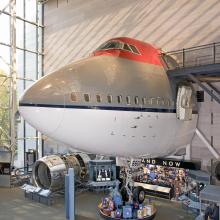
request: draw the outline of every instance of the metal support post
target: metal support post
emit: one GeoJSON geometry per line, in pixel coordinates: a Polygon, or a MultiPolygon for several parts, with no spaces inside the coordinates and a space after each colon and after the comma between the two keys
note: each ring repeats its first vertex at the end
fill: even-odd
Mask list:
{"type": "Polygon", "coordinates": [[[183,61],[182,67],[185,67],[185,49],[183,49],[182,54],[182,63],[183,61]]]}
{"type": "Polygon", "coordinates": [[[201,197],[199,197],[200,207],[200,217],[202,214],[202,202],[201,197]]]}
{"type": "Polygon", "coordinates": [[[214,42],[213,44],[213,62],[215,65],[216,61],[216,46],[214,42]]]}
{"type": "Polygon", "coordinates": [[[184,157],[185,160],[191,160],[191,144],[188,144],[186,147],[186,153],[184,157]]]}
{"type": "Polygon", "coordinates": [[[219,208],[219,220],[220,220],[220,203],[217,204],[219,208]]]}
{"type": "Polygon", "coordinates": [[[65,205],[66,219],[69,219],[69,176],[67,173],[65,176],[65,205]]]}
{"type": "Polygon", "coordinates": [[[75,175],[74,170],[73,168],[69,168],[69,220],[75,220],[75,175]]]}
{"type": "Polygon", "coordinates": [[[66,219],[71,220],[75,220],[75,177],[74,170],[73,168],[69,168],[68,173],[65,178],[65,202],[66,208],[65,206],[66,215],[66,219]]]}
{"type": "Polygon", "coordinates": [[[12,160],[12,164],[14,163],[14,159],[16,148],[16,122],[17,102],[17,82],[16,63],[16,0],[11,0],[11,68],[12,66],[10,76],[11,77],[10,84],[10,107],[11,105],[10,114],[10,129],[11,143],[12,160]]]}

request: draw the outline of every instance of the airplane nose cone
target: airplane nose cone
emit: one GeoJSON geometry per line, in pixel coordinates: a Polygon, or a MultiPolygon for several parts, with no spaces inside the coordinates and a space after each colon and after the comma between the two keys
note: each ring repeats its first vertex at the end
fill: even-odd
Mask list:
{"type": "Polygon", "coordinates": [[[59,86],[59,79],[51,74],[44,77],[40,80],[33,84],[30,88],[26,90],[22,97],[20,98],[19,105],[19,112],[28,123],[44,134],[49,135],[54,132],[55,132],[62,120],[64,109],[64,95],[61,88],[59,86]]]}

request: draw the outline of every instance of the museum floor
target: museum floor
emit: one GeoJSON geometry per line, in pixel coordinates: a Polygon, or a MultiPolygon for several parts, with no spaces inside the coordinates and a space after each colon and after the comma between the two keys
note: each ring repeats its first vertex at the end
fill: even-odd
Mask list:
{"type": "MultiPolygon", "coordinates": [[[[65,220],[64,205],[64,201],[62,199],[51,207],[34,202],[24,198],[23,193],[19,188],[5,189],[7,188],[0,188],[0,220],[65,220]]],[[[101,217],[97,213],[96,207],[98,202],[104,194],[99,194],[87,192],[78,195],[76,201],[76,211],[77,215],[76,220],[101,220],[101,217]]],[[[154,203],[156,204],[158,211],[157,215],[155,220],[174,220],[185,219],[190,220],[195,218],[190,211],[184,210],[181,208],[181,204],[165,200],[158,199],[154,199],[154,203]]]]}

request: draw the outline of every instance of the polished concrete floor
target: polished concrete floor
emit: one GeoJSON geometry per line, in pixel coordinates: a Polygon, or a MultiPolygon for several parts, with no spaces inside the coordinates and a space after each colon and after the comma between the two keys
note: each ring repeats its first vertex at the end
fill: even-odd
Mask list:
{"type": "MultiPolygon", "coordinates": [[[[18,188],[13,188],[9,189],[5,188],[0,188],[0,220],[65,220],[64,199],[62,198],[56,201],[54,205],[48,206],[34,202],[24,198],[23,192],[18,188]]],[[[97,205],[103,195],[89,192],[85,192],[78,195],[76,199],[76,220],[101,220],[101,218],[97,212],[97,205]]],[[[155,220],[177,220],[182,219],[191,220],[195,218],[190,211],[185,210],[181,208],[181,204],[173,202],[166,200],[156,199],[152,199],[158,210],[155,220]]]]}

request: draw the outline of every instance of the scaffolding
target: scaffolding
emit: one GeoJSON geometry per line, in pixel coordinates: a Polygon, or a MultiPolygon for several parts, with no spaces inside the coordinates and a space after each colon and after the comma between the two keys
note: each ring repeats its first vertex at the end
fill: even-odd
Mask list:
{"type": "MultiPolygon", "coordinates": [[[[175,51],[167,52],[162,54],[162,58],[167,66],[167,74],[170,79],[176,81],[181,80],[185,80],[190,81],[197,84],[201,88],[214,100],[220,105],[220,93],[219,89],[212,84],[212,82],[220,82],[220,42],[209,44],[175,51]]],[[[213,145],[202,132],[198,127],[195,132],[200,139],[215,158],[218,159],[220,158],[220,153],[215,149],[213,145]]]]}

